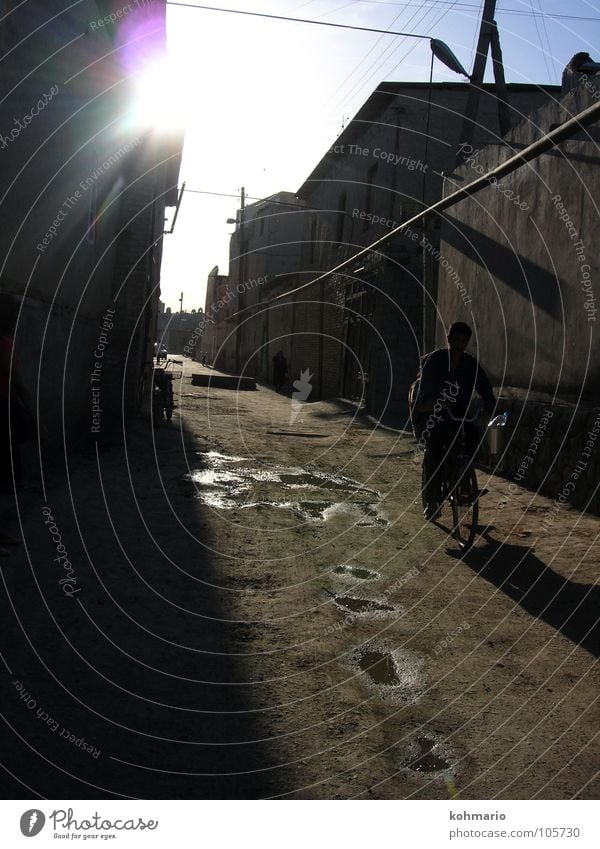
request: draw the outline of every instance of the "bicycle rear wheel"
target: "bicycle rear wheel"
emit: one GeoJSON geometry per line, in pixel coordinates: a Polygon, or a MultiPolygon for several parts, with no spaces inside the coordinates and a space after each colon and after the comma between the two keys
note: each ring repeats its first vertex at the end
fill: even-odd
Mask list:
{"type": "Polygon", "coordinates": [[[479,512],[478,488],[475,470],[471,468],[464,474],[462,479],[457,482],[450,496],[453,520],[453,535],[462,548],[467,549],[473,544],[477,531],[479,512]]]}

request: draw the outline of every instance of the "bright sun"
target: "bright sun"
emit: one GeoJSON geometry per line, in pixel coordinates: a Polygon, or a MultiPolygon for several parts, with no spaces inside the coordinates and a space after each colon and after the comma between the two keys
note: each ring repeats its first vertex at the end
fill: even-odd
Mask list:
{"type": "Polygon", "coordinates": [[[189,109],[183,89],[183,76],[177,73],[176,67],[169,60],[161,60],[153,63],[145,68],[135,79],[135,98],[132,112],[135,125],[144,127],[167,130],[184,129],[186,122],[186,114],[189,109]]]}

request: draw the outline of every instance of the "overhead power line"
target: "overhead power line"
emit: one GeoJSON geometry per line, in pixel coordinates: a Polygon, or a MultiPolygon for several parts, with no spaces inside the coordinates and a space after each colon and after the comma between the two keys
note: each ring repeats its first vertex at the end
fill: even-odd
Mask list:
{"type": "MultiPolygon", "coordinates": [[[[419,35],[413,33],[397,32],[392,32],[388,30],[362,27],[310,19],[305,19],[225,8],[200,5],[191,3],[177,2],[173,0],[167,0],[167,5],[257,17],[267,18],[278,20],[350,29],[354,30],[420,38],[429,38],[429,36],[419,35]]],[[[600,23],[600,17],[582,16],[548,12],[540,14],[525,10],[510,8],[498,9],[497,14],[504,14],[533,17],[537,14],[538,19],[542,18],[575,20],[600,23]]],[[[384,0],[359,0],[363,2],[375,5],[407,6],[424,6],[423,2],[418,4],[408,3],[397,3],[384,0]]],[[[455,4],[457,9],[462,8],[472,10],[477,10],[477,4],[462,3],[455,4]]],[[[455,5],[444,0],[431,0],[438,7],[455,5]]]]}
{"type": "MultiPolygon", "coordinates": [[[[526,9],[504,8],[496,10],[496,15],[507,15],[531,17],[535,15],[539,18],[560,18],[576,20],[600,22],[600,17],[582,16],[540,11],[535,13],[526,9]]],[[[440,7],[452,5],[451,0],[422,0],[418,3],[406,2],[394,2],[394,0],[359,0],[361,4],[380,6],[387,6],[407,8],[416,6],[420,8],[426,4],[431,4],[439,8],[440,7]]],[[[476,3],[458,2],[456,7],[477,12],[481,9],[481,4],[476,3]]]]}
{"type": "MultiPolygon", "coordinates": [[[[186,186],[183,193],[191,193],[205,195],[240,199],[240,194],[217,192],[212,191],[191,189],[186,186]]],[[[269,197],[257,197],[246,194],[245,197],[248,200],[260,201],[268,205],[274,205],[295,206],[295,203],[275,200],[269,197]]],[[[311,208],[303,206],[301,208],[310,210],[311,208]]]]}
{"type": "Polygon", "coordinates": [[[379,33],[395,36],[402,36],[429,40],[432,36],[406,32],[393,31],[382,29],[365,27],[311,19],[306,19],[255,12],[187,3],[177,2],[173,0],[167,0],[167,5],[233,14],[297,23],[301,23],[360,31],[364,32],[379,33]]]}

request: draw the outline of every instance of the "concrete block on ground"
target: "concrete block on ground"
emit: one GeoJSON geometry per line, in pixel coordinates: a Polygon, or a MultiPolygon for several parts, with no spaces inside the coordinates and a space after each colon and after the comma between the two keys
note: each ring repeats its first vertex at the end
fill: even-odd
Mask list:
{"type": "Polygon", "coordinates": [[[215,389],[226,389],[242,391],[256,391],[257,388],[255,378],[251,377],[206,373],[192,373],[192,384],[196,386],[204,386],[215,389]]]}

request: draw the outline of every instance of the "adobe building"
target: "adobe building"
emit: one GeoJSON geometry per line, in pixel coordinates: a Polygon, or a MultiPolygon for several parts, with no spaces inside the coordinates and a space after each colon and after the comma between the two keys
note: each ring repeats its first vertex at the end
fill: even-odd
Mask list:
{"type": "Polygon", "coordinates": [[[200,362],[205,353],[207,363],[211,365],[215,364],[220,356],[227,332],[224,311],[228,302],[227,294],[229,290],[229,275],[220,275],[218,266],[215,266],[208,275],[204,317],[205,318],[201,345],[197,349],[200,362]]]}
{"type": "Polygon", "coordinates": [[[134,412],[149,391],[158,302],[165,208],[176,205],[182,134],[141,120],[136,113],[136,74],[165,56],[166,2],[128,6],[126,14],[122,3],[84,1],[67,8],[56,0],[42,4],[22,4],[4,16],[2,28],[3,63],[0,81],[2,100],[0,107],[0,202],[1,290],[16,295],[22,305],[15,341],[15,363],[34,398],[38,392],[43,433],[50,443],[61,442],[64,422],[68,442],[102,439],[122,426],[122,404],[127,414],[134,412]]]}
{"type": "Polygon", "coordinates": [[[230,291],[226,308],[219,311],[228,324],[228,331],[225,335],[218,358],[218,367],[255,377],[268,375],[270,359],[269,333],[267,315],[264,311],[264,302],[268,301],[280,280],[298,272],[302,262],[305,215],[304,203],[292,192],[280,192],[238,210],[235,230],[230,240],[229,283],[230,291]],[[237,316],[232,323],[231,315],[237,316]]]}
{"type": "MultiPolygon", "coordinates": [[[[600,319],[599,257],[600,217],[596,201],[600,190],[598,145],[600,132],[596,123],[583,129],[576,121],[572,135],[496,183],[451,207],[446,213],[441,233],[441,253],[468,293],[469,301],[466,305],[446,267],[440,269],[438,304],[438,342],[442,341],[446,325],[455,319],[468,321],[474,328],[473,349],[498,389],[501,409],[508,411],[508,448],[503,460],[505,472],[518,484],[541,490],[557,499],[558,510],[568,503],[600,513],[600,443],[600,344],[596,327],[600,319]]],[[[595,69],[570,76],[574,87],[559,100],[546,104],[511,133],[502,144],[474,145],[464,165],[448,180],[447,193],[484,174],[600,100],[600,76],[595,69]]]]}
{"type": "MultiPolygon", "coordinates": [[[[253,339],[243,351],[242,363],[248,362],[248,352],[260,349],[268,353],[254,370],[256,375],[266,379],[272,355],[281,348],[286,356],[292,377],[307,369],[314,375],[314,397],[339,396],[361,402],[375,415],[407,416],[406,394],[417,369],[421,352],[430,348],[434,340],[439,252],[439,220],[425,230],[418,220],[409,232],[362,257],[354,265],[307,288],[301,288],[417,214],[442,196],[445,176],[453,170],[459,149],[469,85],[460,83],[410,83],[384,82],[374,91],[297,192],[295,203],[304,205],[302,236],[284,240],[279,235],[269,249],[290,252],[290,242],[302,244],[300,258],[275,288],[272,280],[262,289],[260,314],[250,321],[247,311],[232,319],[252,327],[253,339]]],[[[507,93],[513,124],[527,119],[527,115],[560,93],[559,86],[507,85],[507,93]]],[[[484,85],[472,145],[500,141],[499,113],[493,85],[484,85]]],[[[233,354],[233,334],[225,347],[224,368],[238,372],[241,360],[233,354]]]]}
{"type": "MultiPolygon", "coordinates": [[[[313,211],[308,214],[303,270],[310,268],[317,274],[335,266],[441,198],[446,175],[453,170],[459,146],[469,86],[461,83],[381,83],[297,192],[313,211]]],[[[327,306],[321,308],[326,356],[322,392],[364,401],[373,414],[405,414],[408,387],[414,378],[421,353],[433,344],[437,290],[437,272],[440,219],[424,229],[420,220],[407,233],[392,240],[319,286],[324,291],[314,297],[317,302],[324,300],[327,306]]],[[[558,87],[508,85],[508,99],[514,124],[559,92],[558,87]]],[[[500,138],[498,107],[493,86],[487,84],[479,107],[473,145],[500,138]]]]}

